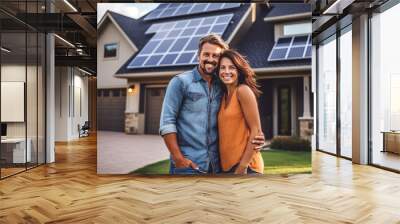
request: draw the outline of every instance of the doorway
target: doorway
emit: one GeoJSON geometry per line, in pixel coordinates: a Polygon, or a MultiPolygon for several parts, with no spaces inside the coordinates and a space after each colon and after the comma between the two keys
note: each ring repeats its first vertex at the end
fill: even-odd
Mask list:
{"type": "Polygon", "coordinates": [[[163,100],[164,100],[165,92],[165,87],[153,87],[147,86],[145,94],[146,94],[145,119],[145,133],[148,134],[158,134],[159,132],[159,128],[160,118],[163,100]]]}

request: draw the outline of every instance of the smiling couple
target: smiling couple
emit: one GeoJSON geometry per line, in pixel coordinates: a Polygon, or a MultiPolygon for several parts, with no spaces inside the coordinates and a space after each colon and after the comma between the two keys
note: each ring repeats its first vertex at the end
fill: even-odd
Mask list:
{"type": "Polygon", "coordinates": [[[220,36],[213,33],[200,39],[198,53],[199,65],[194,69],[175,76],[169,82],[162,107],[160,122],[160,132],[170,153],[170,174],[199,174],[203,173],[214,174],[226,173],[237,174],[262,174],[264,169],[263,161],[260,150],[264,143],[264,136],[261,130],[257,101],[260,92],[257,88],[254,72],[245,58],[236,51],[230,49],[220,36]]]}

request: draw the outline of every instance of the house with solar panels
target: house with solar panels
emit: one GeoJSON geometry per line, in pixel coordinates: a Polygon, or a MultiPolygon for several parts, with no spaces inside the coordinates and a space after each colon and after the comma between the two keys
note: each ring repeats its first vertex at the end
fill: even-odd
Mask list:
{"type": "MultiPolygon", "coordinates": [[[[106,74],[115,78],[127,80],[124,113],[124,129],[125,133],[146,134],[158,134],[160,112],[166,88],[170,79],[174,76],[195,67],[198,63],[197,58],[198,43],[200,38],[210,33],[218,33],[233,48],[237,50],[247,58],[255,72],[260,88],[263,93],[259,99],[259,107],[263,131],[267,139],[280,135],[310,138],[313,127],[312,121],[313,113],[312,108],[311,77],[311,10],[308,4],[299,3],[275,4],[233,3],[165,3],[160,5],[155,9],[139,19],[133,19],[108,11],[99,24],[100,28],[99,36],[108,35],[101,26],[111,25],[120,27],[112,34],[124,37],[127,42],[131,42],[133,52],[128,59],[116,62],[122,65],[114,74],[106,74]]],[[[98,55],[105,57],[108,45],[104,42],[102,46],[98,44],[98,55]]],[[[104,110],[104,116],[115,116],[104,110]]],[[[101,59],[99,65],[98,71],[101,72],[101,59]]],[[[117,46],[115,51],[123,50],[117,46]]],[[[112,53],[118,56],[118,51],[112,53]]]]}

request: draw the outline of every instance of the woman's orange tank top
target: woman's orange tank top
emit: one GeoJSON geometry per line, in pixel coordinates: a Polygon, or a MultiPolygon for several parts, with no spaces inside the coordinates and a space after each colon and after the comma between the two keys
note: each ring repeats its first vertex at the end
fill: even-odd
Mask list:
{"type": "MultiPolygon", "coordinates": [[[[241,108],[240,103],[237,97],[237,88],[233,92],[230,102],[226,106],[225,95],[222,100],[218,117],[219,145],[221,164],[223,171],[228,171],[235,165],[239,163],[244,152],[250,135],[250,131],[248,127],[245,119],[244,114],[241,108]]],[[[262,157],[260,151],[254,154],[249,166],[253,170],[260,173],[263,173],[264,165],[262,157]]]]}

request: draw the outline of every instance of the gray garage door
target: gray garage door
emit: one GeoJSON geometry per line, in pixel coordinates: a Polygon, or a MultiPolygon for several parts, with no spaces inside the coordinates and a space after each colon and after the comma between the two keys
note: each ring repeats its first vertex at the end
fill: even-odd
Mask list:
{"type": "Polygon", "coordinates": [[[145,119],[146,119],[145,130],[146,134],[158,134],[160,117],[162,105],[165,93],[165,88],[163,87],[158,87],[156,88],[146,88],[146,101],[145,106],[146,104],[145,119]]]}
{"type": "Polygon", "coordinates": [[[124,132],[125,112],[124,114],[126,102],[126,89],[99,89],[97,99],[97,110],[98,126],[98,130],[113,131],[124,132]]]}

